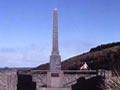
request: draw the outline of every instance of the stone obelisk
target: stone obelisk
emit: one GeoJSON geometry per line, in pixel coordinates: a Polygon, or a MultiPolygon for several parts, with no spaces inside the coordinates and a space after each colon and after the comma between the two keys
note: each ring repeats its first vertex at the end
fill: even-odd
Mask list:
{"type": "Polygon", "coordinates": [[[52,50],[52,55],[50,57],[50,71],[53,72],[57,72],[61,70],[61,58],[59,54],[58,41],[58,15],[57,8],[54,8],[53,21],[53,41],[52,45],[53,43],[52,50]]]}
{"type": "Polygon", "coordinates": [[[58,41],[58,15],[57,8],[54,8],[53,21],[53,41],[52,46],[53,44],[52,49],[52,55],[50,57],[50,72],[47,73],[47,87],[50,87],[51,89],[52,90],[54,89],[52,88],[57,88],[53,90],[58,90],[58,88],[64,87],[63,86],[63,72],[61,70],[61,58],[59,54],[58,41]]]}
{"type": "Polygon", "coordinates": [[[53,22],[53,41],[52,46],[53,44],[52,51],[52,55],[50,57],[50,70],[51,71],[47,72],[47,81],[46,79],[47,83],[47,86],[45,87],[40,87],[40,89],[38,85],[38,89],[39,88],[38,90],[70,90],[72,89],[69,87],[64,87],[64,82],[63,84],[64,78],[64,73],[61,69],[61,58],[59,54],[58,41],[58,14],[57,10],[58,12],[57,8],[54,9],[53,22]]]}

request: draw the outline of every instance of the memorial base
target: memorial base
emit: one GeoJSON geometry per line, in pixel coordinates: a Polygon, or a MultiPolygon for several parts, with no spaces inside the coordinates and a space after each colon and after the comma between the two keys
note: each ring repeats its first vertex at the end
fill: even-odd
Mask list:
{"type": "Polygon", "coordinates": [[[54,88],[63,88],[63,80],[64,76],[63,72],[48,72],[47,75],[47,87],[54,88]]]}
{"type": "Polygon", "coordinates": [[[42,87],[44,88],[39,88],[39,90],[71,90],[70,86],[69,88],[50,88],[42,87]]]}

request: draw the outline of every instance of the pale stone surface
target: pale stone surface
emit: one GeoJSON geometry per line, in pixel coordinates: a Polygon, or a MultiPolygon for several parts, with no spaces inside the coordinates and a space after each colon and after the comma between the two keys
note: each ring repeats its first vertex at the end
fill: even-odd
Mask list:
{"type": "Polygon", "coordinates": [[[63,86],[63,80],[64,76],[63,72],[56,73],[52,72],[48,72],[47,75],[47,87],[58,88],[56,87],[62,88],[63,86]],[[53,74],[53,75],[52,76],[52,74],[53,74]],[[54,74],[55,74],[55,75],[54,76],[54,74]]]}
{"type": "MultiPolygon", "coordinates": [[[[37,86],[37,90],[47,90],[47,88],[44,88],[42,87],[45,86],[47,87],[47,83],[51,83],[52,81],[52,85],[50,86],[56,85],[55,86],[59,84],[59,77],[58,79],[54,77],[53,76],[53,81],[50,80],[51,76],[50,78],[51,71],[47,77],[47,74],[37,74],[37,71],[36,74],[33,74],[33,80],[36,82],[37,86]]],[[[88,74],[76,74],[78,73],[74,74],[62,74],[64,75],[60,77],[64,77],[60,80],[64,80],[61,82],[64,88],[70,88],[72,85],[77,83],[77,79],[79,79],[81,77],[85,77],[85,79],[88,79],[96,76],[98,74],[89,74],[89,71],[88,74]]],[[[51,87],[49,86],[48,86],[49,89],[51,87]]],[[[52,87],[51,88],[51,90],[53,90],[52,87]]],[[[58,85],[57,87],[59,88],[58,85]]]]}
{"type": "Polygon", "coordinates": [[[51,56],[50,57],[50,71],[53,72],[57,72],[55,71],[59,72],[61,69],[61,58],[62,57],[53,55],[51,56]]]}
{"type": "MultiPolygon", "coordinates": [[[[77,74],[64,74],[64,76],[62,72],[61,75],[61,77],[57,78],[56,77],[52,77],[51,81],[50,78],[51,72],[47,73],[49,74],[33,74],[32,77],[34,82],[36,82],[37,86],[36,85],[37,89],[38,90],[39,90],[40,87],[47,86],[47,82],[48,83],[48,87],[55,85],[54,87],[56,87],[56,85],[58,85],[61,81],[61,85],[60,83],[61,86],[59,86],[60,88],[63,84],[63,87],[69,87],[76,83],[78,78],[83,77],[85,77],[85,75],[77,74]],[[62,78],[61,80],[59,79],[62,78]]],[[[86,76],[88,76],[87,74],[86,76]]]]}
{"type": "Polygon", "coordinates": [[[54,10],[57,10],[57,8],[54,8],[54,10]]]}
{"type": "Polygon", "coordinates": [[[36,81],[36,89],[39,90],[40,87],[47,86],[47,74],[34,74],[32,75],[32,79],[35,83],[36,81]]]}
{"type": "MultiPolygon", "coordinates": [[[[84,77],[89,78],[97,76],[96,75],[82,74],[63,74],[65,75],[61,75],[60,79],[62,77],[61,81],[62,80],[61,82],[64,88],[65,87],[70,87],[74,84],[77,83],[77,79],[81,78],[79,77],[84,77]]],[[[35,81],[37,85],[37,87],[38,89],[36,90],[39,90],[40,87],[47,86],[47,82],[48,83],[51,83],[51,81],[49,77],[50,77],[50,72],[49,75],[45,74],[36,74],[38,73],[32,75],[34,83],[35,81]]],[[[59,79],[58,79],[54,77],[53,76],[53,81],[52,81],[55,85],[56,87],[56,85],[59,81],[59,79]]],[[[48,84],[49,88],[51,86],[48,84]]]]}
{"type": "Polygon", "coordinates": [[[53,42],[52,51],[52,55],[50,57],[50,71],[53,72],[57,72],[61,70],[61,58],[59,54],[58,41],[58,13],[56,7],[54,10],[53,23],[53,42]]]}
{"type": "Polygon", "coordinates": [[[15,70],[0,70],[0,90],[17,90],[17,71],[15,70]]]}
{"type": "Polygon", "coordinates": [[[38,90],[71,90],[71,87],[67,88],[41,88],[38,90]]]}

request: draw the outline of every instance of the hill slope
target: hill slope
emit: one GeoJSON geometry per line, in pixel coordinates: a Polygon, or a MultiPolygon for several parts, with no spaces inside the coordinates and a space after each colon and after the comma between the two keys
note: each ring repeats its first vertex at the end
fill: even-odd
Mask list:
{"type": "MultiPolygon", "coordinates": [[[[120,62],[120,42],[116,42],[118,43],[112,43],[104,45],[101,45],[95,48],[92,48],[89,52],[73,57],[68,59],[63,62],[62,63],[62,69],[77,70],[81,67],[79,66],[82,66],[84,62],[88,62],[87,63],[90,69],[105,69],[110,70],[108,69],[113,69],[113,67],[117,69],[118,70],[119,70],[120,62]]],[[[49,68],[49,64],[43,64],[45,65],[41,65],[36,68],[36,69],[40,69],[44,70],[49,68]]]]}

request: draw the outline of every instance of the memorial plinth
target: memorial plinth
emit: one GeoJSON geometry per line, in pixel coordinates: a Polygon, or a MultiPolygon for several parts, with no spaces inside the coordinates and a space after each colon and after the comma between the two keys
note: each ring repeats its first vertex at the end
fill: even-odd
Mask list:
{"type": "Polygon", "coordinates": [[[64,76],[63,72],[48,72],[47,75],[47,87],[52,88],[59,88],[57,87],[61,88],[65,85],[63,85],[63,80],[64,76]]]}
{"type": "Polygon", "coordinates": [[[71,90],[71,88],[47,88],[49,87],[45,88],[44,87],[39,89],[40,90],[71,90]]]}

